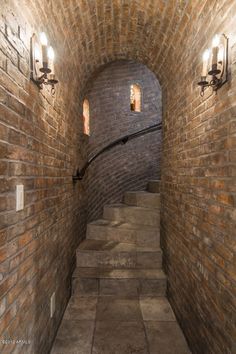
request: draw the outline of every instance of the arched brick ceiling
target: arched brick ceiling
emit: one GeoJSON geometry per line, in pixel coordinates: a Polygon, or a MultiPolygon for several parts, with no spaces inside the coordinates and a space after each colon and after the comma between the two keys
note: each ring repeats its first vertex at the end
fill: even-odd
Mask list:
{"type": "Polygon", "coordinates": [[[45,18],[45,23],[41,23],[41,30],[46,28],[58,55],[67,58],[68,68],[73,67],[73,77],[76,81],[80,92],[85,83],[98,68],[107,63],[119,59],[131,59],[139,61],[148,66],[157,76],[163,86],[171,79],[172,75],[178,68],[178,62],[185,59],[188,48],[194,49],[194,43],[201,37],[201,41],[208,40],[198,34],[202,27],[207,32],[207,16],[222,8],[226,0],[103,0],[22,0],[21,2],[15,1],[20,8],[24,6],[30,11],[32,16],[36,17],[45,18]]]}
{"type": "MultiPolygon", "coordinates": [[[[121,58],[134,59],[146,64],[162,79],[163,75],[161,69],[164,62],[166,53],[177,39],[181,42],[181,35],[195,6],[199,6],[199,1],[175,0],[25,0],[24,4],[31,9],[34,16],[40,13],[40,18],[44,17],[49,31],[52,30],[53,37],[57,39],[55,46],[60,55],[68,54],[66,47],[70,49],[70,55],[76,64],[78,77],[80,84],[87,80],[98,67],[108,62],[121,58]]],[[[205,1],[200,1],[204,6],[205,1]]]]}

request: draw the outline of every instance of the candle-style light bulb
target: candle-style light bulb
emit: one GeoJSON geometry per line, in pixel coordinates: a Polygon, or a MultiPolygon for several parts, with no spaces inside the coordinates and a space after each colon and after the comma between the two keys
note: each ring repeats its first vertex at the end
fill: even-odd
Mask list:
{"type": "Polygon", "coordinates": [[[51,73],[49,75],[49,80],[55,80],[54,64],[55,54],[53,48],[50,46],[48,49],[48,53],[49,67],[51,71],[51,73]]]}
{"type": "Polygon", "coordinates": [[[215,35],[212,41],[212,69],[217,70],[218,55],[220,40],[219,35],[215,35]]]}
{"type": "Polygon", "coordinates": [[[218,62],[222,63],[224,58],[224,50],[222,46],[219,50],[218,57],[218,62]]]}
{"type": "Polygon", "coordinates": [[[212,41],[212,47],[214,48],[219,46],[220,42],[220,40],[219,35],[215,35],[212,41]]]}
{"type": "Polygon", "coordinates": [[[204,51],[202,58],[203,62],[202,73],[202,75],[200,76],[205,77],[207,76],[208,63],[210,55],[210,53],[209,49],[208,49],[204,51]]]}
{"type": "Polygon", "coordinates": [[[207,50],[204,51],[202,58],[204,62],[209,60],[210,53],[208,48],[207,50]]]}
{"type": "Polygon", "coordinates": [[[40,35],[40,39],[41,43],[43,46],[47,46],[48,40],[47,42],[47,37],[45,33],[46,32],[41,32],[40,35]]]}
{"type": "Polygon", "coordinates": [[[40,49],[38,43],[35,43],[34,53],[35,61],[39,62],[40,60],[41,55],[40,54],[40,49]]]}
{"type": "Polygon", "coordinates": [[[42,59],[43,67],[44,71],[42,70],[45,73],[48,68],[48,60],[47,47],[47,43],[48,43],[46,34],[43,32],[41,33],[40,34],[40,40],[42,47],[42,59]]]}
{"type": "Polygon", "coordinates": [[[50,46],[48,49],[48,59],[53,62],[55,57],[55,54],[53,48],[50,46]]]}

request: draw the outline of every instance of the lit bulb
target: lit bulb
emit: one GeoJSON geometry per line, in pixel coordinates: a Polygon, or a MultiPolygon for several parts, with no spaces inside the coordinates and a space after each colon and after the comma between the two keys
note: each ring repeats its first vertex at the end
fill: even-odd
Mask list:
{"type": "Polygon", "coordinates": [[[55,54],[53,48],[50,46],[48,49],[48,60],[49,58],[52,62],[54,60],[55,56],[55,54]]]}
{"type": "Polygon", "coordinates": [[[222,47],[219,49],[218,58],[218,62],[223,62],[224,56],[224,50],[222,47]]]}
{"type": "Polygon", "coordinates": [[[35,45],[34,53],[35,59],[36,61],[40,61],[40,51],[39,46],[36,42],[35,45]]]}
{"type": "Polygon", "coordinates": [[[212,45],[213,49],[214,47],[218,47],[220,42],[220,40],[219,35],[215,35],[212,41],[212,45]]]}
{"type": "Polygon", "coordinates": [[[47,48],[47,38],[45,33],[43,31],[40,35],[40,39],[42,46],[41,51],[42,49],[42,57],[43,67],[46,69],[48,65],[47,48]]]}
{"type": "Polygon", "coordinates": [[[202,58],[204,62],[209,60],[210,55],[210,51],[208,49],[204,51],[202,58]]]}
{"type": "Polygon", "coordinates": [[[40,35],[40,40],[42,45],[47,46],[47,41],[48,43],[47,38],[47,37],[45,33],[46,32],[42,32],[40,35]]]}
{"type": "Polygon", "coordinates": [[[209,58],[210,56],[210,52],[208,49],[204,51],[202,58],[203,61],[202,72],[201,76],[204,77],[208,76],[207,75],[208,65],[209,58]]]}

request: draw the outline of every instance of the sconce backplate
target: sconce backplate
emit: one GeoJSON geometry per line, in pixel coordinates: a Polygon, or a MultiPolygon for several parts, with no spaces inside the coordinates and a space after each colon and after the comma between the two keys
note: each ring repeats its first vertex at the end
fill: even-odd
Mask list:
{"type": "Polygon", "coordinates": [[[215,75],[217,79],[218,79],[220,83],[219,87],[216,88],[216,90],[228,81],[228,38],[223,34],[221,34],[220,37],[219,49],[219,53],[223,53],[222,58],[219,58],[217,65],[220,71],[221,71],[220,74],[215,75]]]}

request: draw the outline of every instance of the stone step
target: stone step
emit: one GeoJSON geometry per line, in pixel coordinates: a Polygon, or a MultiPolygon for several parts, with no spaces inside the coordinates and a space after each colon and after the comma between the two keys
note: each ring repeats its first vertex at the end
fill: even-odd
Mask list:
{"type": "Polygon", "coordinates": [[[133,244],[123,243],[112,241],[86,239],[81,243],[77,249],[77,267],[90,267],[109,268],[113,269],[122,268],[161,268],[162,262],[162,253],[159,247],[141,247],[137,245],[133,244]]]}
{"type": "Polygon", "coordinates": [[[112,205],[108,205],[104,206],[104,210],[103,215],[105,219],[119,221],[125,221],[134,224],[146,225],[153,226],[158,226],[159,228],[160,222],[160,214],[159,210],[156,210],[148,208],[132,206],[130,206],[123,204],[114,204],[112,205]]]}
{"type": "Polygon", "coordinates": [[[105,295],[138,296],[163,296],[166,292],[166,277],[162,270],[158,269],[116,269],[86,268],[81,268],[77,267],[74,272],[72,280],[72,291],[74,295],[88,296],[92,296],[96,295],[101,296],[105,295]]]}
{"type": "Polygon", "coordinates": [[[130,192],[125,192],[124,197],[124,203],[128,205],[139,206],[149,208],[159,209],[160,207],[160,194],[156,193],[152,193],[143,191],[128,191],[130,192]]]}
{"type": "Polygon", "coordinates": [[[160,180],[150,180],[148,183],[148,184],[147,188],[148,192],[155,193],[160,193],[160,180]]]}
{"type": "Polygon", "coordinates": [[[159,246],[160,242],[160,228],[150,226],[133,224],[121,221],[111,221],[102,219],[89,223],[87,226],[87,232],[86,239],[107,240],[120,242],[127,243],[134,243],[140,246],[159,246]]]}

